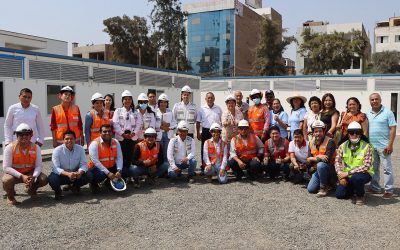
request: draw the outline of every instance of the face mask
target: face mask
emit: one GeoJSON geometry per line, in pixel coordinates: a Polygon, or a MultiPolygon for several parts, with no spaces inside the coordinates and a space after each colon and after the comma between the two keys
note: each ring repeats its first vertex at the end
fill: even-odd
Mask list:
{"type": "Polygon", "coordinates": [[[357,144],[360,140],[362,138],[358,138],[356,139],[350,139],[350,142],[353,144],[357,144]]]}
{"type": "Polygon", "coordinates": [[[148,104],[147,103],[143,103],[139,105],[140,107],[140,109],[145,110],[148,106],[148,104]]]}
{"type": "Polygon", "coordinates": [[[257,105],[260,104],[261,100],[260,98],[256,98],[254,100],[253,98],[253,102],[257,105]]]}

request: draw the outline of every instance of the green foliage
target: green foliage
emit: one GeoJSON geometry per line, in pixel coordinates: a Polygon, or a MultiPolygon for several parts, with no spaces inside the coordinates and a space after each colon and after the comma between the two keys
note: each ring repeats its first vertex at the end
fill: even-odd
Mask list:
{"type": "Polygon", "coordinates": [[[261,25],[261,38],[259,43],[255,50],[255,60],[253,64],[253,70],[257,72],[260,75],[286,75],[286,70],[282,56],[283,52],[287,49],[287,46],[291,43],[295,41],[295,37],[282,37],[282,33],[280,28],[271,20],[268,17],[264,16],[261,25]]]}
{"type": "Polygon", "coordinates": [[[373,62],[373,67],[371,71],[374,73],[387,74],[391,74],[400,73],[400,52],[394,51],[383,51],[385,52],[380,52],[373,54],[372,60],[373,62]]]}
{"type": "Polygon", "coordinates": [[[350,68],[352,60],[358,60],[359,56],[365,60],[368,53],[369,45],[368,38],[364,37],[361,32],[353,30],[349,33],[339,32],[335,32],[331,34],[321,33],[313,33],[310,28],[305,28],[302,34],[303,42],[299,47],[299,52],[305,59],[304,74],[325,74],[332,73],[332,70],[336,70],[336,74],[343,74],[344,70],[350,68]]]}

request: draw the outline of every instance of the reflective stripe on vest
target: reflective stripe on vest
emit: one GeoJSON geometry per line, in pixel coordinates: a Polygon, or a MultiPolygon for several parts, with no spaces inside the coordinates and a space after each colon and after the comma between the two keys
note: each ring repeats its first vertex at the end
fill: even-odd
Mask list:
{"type": "Polygon", "coordinates": [[[100,129],[101,125],[106,124],[110,124],[109,113],[109,112],[105,110],[103,113],[103,116],[101,117],[98,115],[97,115],[95,110],[91,110],[90,112],[93,120],[93,122],[90,129],[90,141],[92,141],[98,137],[100,136],[100,129]]]}
{"type": "MultiPolygon", "coordinates": [[[[117,152],[117,141],[114,139],[110,139],[112,140],[111,145],[111,147],[108,147],[108,146],[105,142],[101,143],[100,140],[100,136],[93,141],[96,141],[98,145],[98,154],[99,160],[103,166],[107,168],[107,169],[112,167],[116,164],[117,152]]],[[[93,168],[95,166],[91,158],[88,163],[89,168],[93,168]]]]}
{"type": "Polygon", "coordinates": [[[218,154],[213,139],[208,139],[207,142],[208,149],[208,153],[209,159],[212,165],[215,165],[217,161],[222,164],[224,153],[225,144],[224,141],[220,140],[219,147],[219,152],[218,154]]]}
{"type": "MultiPolygon", "coordinates": [[[[340,146],[343,153],[342,159],[345,165],[343,169],[344,172],[348,172],[354,169],[363,165],[364,163],[364,158],[368,150],[368,146],[370,146],[368,143],[362,140],[360,142],[359,148],[354,152],[353,153],[349,147],[349,140],[345,141],[347,142],[342,143],[342,145],[340,146]]],[[[371,176],[374,175],[373,164],[373,160],[375,159],[372,159],[371,165],[368,170],[368,172],[371,176]]],[[[372,156],[373,158],[373,153],[372,156]]]]}
{"type": "MultiPolygon", "coordinates": [[[[314,158],[315,157],[319,155],[324,155],[326,154],[327,146],[328,145],[330,140],[333,140],[326,136],[325,135],[324,141],[319,145],[319,149],[315,144],[315,140],[313,140],[311,145],[310,148],[311,154],[314,158]]],[[[331,161],[328,163],[333,164],[334,164],[335,157],[336,153],[336,151],[334,151],[331,161]]],[[[316,163],[315,164],[316,166],[316,163]]]]}
{"type": "MultiPolygon", "coordinates": [[[[190,154],[191,150],[191,143],[193,139],[191,137],[187,136],[186,137],[186,138],[184,142],[185,142],[186,151],[185,155],[186,155],[190,154]]],[[[175,154],[178,153],[179,149],[178,142],[179,138],[178,137],[180,136],[177,136],[174,141],[174,152],[175,154]]]]}
{"type": "Polygon", "coordinates": [[[268,139],[268,148],[271,158],[272,156],[274,160],[276,156],[277,158],[281,153],[285,151],[285,139],[282,138],[281,137],[277,147],[275,147],[275,145],[272,139],[268,139]],[[275,150],[276,149],[278,150],[275,150]]]}
{"type": "Polygon", "coordinates": [[[251,133],[250,133],[247,138],[247,145],[245,145],[243,140],[241,136],[239,135],[233,138],[235,145],[236,152],[238,157],[243,160],[250,160],[255,157],[257,156],[257,139],[255,135],[251,133]]]}
{"type": "Polygon", "coordinates": [[[12,154],[12,167],[19,172],[23,174],[25,174],[30,172],[34,170],[35,166],[36,158],[36,146],[34,143],[30,143],[27,149],[26,153],[25,155],[23,151],[20,147],[18,143],[13,143],[12,154]]]}
{"type": "Polygon", "coordinates": [[[66,116],[63,108],[61,104],[59,105],[53,107],[53,108],[56,118],[57,129],[56,130],[56,139],[58,143],[63,143],[63,133],[69,129],[75,132],[76,136],[76,138],[79,142],[81,136],[82,136],[81,130],[78,128],[78,124],[80,115],[79,109],[76,105],[72,104],[69,106],[68,111],[68,115],[66,116]]]}
{"type": "Polygon", "coordinates": [[[140,151],[140,156],[139,160],[145,161],[146,160],[150,160],[151,162],[150,166],[153,166],[157,164],[159,151],[160,151],[160,144],[156,142],[155,141],[155,146],[150,150],[148,147],[146,142],[144,141],[143,141],[139,143],[138,144],[140,151]]]}
{"type": "Polygon", "coordinates": [[[262,134],[264,129],[265,120],[264,113],[266,108],[263,104],[258,107],[254,105],[255,106],[251,106],[248,111],[248,118],[250,127],[254,134],[259,137],[263,135],[262,134]]]}

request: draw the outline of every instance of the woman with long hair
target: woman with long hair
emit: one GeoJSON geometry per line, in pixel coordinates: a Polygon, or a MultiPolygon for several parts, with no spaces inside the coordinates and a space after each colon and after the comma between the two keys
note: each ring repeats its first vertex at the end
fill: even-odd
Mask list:
{"type": "Polygon", "coordinates": [[[304,118],[303,133],[304,139],[308,140],[309,142],[312,138],[312,130],[311,126],[315,120],[317,120],[322,107],[322,104],[321,99],[316,96],[312,96],[309,100],[308,103],[310,110],[311,111],[307,112],[304,118]]]}
{"type": "Polygon", "coordinates": [[[270,118],[270,128],[274,126],[278,126],[280,130],[281,137],[287,139],[288,139],[288,134],[287,130],[288,126],[288,115],[284,110],[279,99],[277,98],[273,98],[272,101],[272,106],[270,118]]]}
{"type": "Polygon", "coordinates": [[[336,104],[334,96],[330,93],[327,93],[323,95],[322,100],[322,108],[320,113],[319,120],[323,121],[326,126],[326,135],[331,138],[334,138],[334,135],[336,130],[336,126],[338,122],[339,116],[339,112],[336,108],[336,104]]]}
{"type": "Polygon", "coordinates": [[[361,112],[361,104],[357,97],[350,97],[346,102],[346,112],[342,112],[340,116],[340,121],[337,128],[341,128],[342,132],[342,134],[340,144],[348,139],[348,126],[351,122],[355,121],[359,123],[361,126],[365,137],[368,137],[368,120],[365,113],[361,112]]]}

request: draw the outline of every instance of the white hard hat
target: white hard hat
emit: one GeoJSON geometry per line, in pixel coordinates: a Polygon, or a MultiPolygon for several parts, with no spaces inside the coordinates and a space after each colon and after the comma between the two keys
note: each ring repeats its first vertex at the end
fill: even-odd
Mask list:
{"type": "Polygon", "coordinates": [[[158,100],[161,101],[169,101],[169,99],[167,95],[163,93],[159,96],[158,100]]]}
{"type": "Polygon", "coordinates": [[[185,85],[181,90],[181,92],[185,92],[192,93],[192,89],[187,85],[185,85]]]}
{"type": "Polygon", "coordinates": [[[99,101],[97,100],[103,101],[105,100],[102,94],[97,92],[98,93],[93,94],[91,98],[91,101],[99,101]]]}
{"type": "Polygon", "coordinates": [[[256,89],[252,89],[251,94],[250,92],[250,96],[257,94],[263,95],[262,94],[262,92],[260,90],[256,89]]]}
{"type": "Polygon", "coordinates": [[[243,119],[244,120],[240,120],[238,124],[238,127],[249,127],[249,125],[248,121],[243,119]]]}
{"type": "Polygon", "coordinates": [[[124,97],[132,97],[132,95],[130,91],[128,90],[124,90],[121,95],[122,99],[124,97]]]}
{"type": "Polygon", "coordinates": [[[319,120],[315,120],[311,126],[312,129],[317,128],[324,128],[326,127],[325,123],[319,120]]]}
{"type": "Polygon", "coordinates": [[[16,133],[23,132],[32,132],[32,129],[28,124],[24,123],[20,123],[22,124],[18,125],[15,131],[16,133]]]}
{"type": "Polygon", "coordinates": [[[210,131],[215,130],[220,130],[221,132],[222,129],[220,125],[221,124],[215,123],[213,123],[210,128],[210,131]]]}
{"type": "Polygon", "coordinates": [[[178,124],[177,129],[180,130],[187,130],[188,132],[189,128],[188,125],[186,121],[180,121],[178,124]]]}
{"type": "Polygon", "coordinates": [[[144,135],[156,135],[157,133],[155,129],[153,128],[147,128],[144,133],[144,135]]]}
{"type": "Polygon", "coordinates": [[[348,125],[348,130],[362,130],[362,127],[361,126],[358,122],[354,121],[352,122],[348,125]]]}
{"type": "Polygon", "coordinates": [[[123,178],[115,178],[112,180],[110,180],[110,185],[114,191],[120,192],[126,190],[126,184],[123,178]]]}
{"type": "Polygon", "coordinates": [[[146,94],[144,93],[140,93],[137,99],[137,101],[148,101],[148,98],[146,94]]]}
{"type": "Polygon", "coordinates": [[[236,103],[236,100],[234,96],[232,95],[228,95],[225,100],[226,104],[228,101],[235,101],[236,103]]]}
{"type": "Polygon", "coordinates": [[[75,93],[74,92],[74,91],[70,86],[66,86],[62,88],[61,87],[60,93],[67,92],[75,93]]]}

